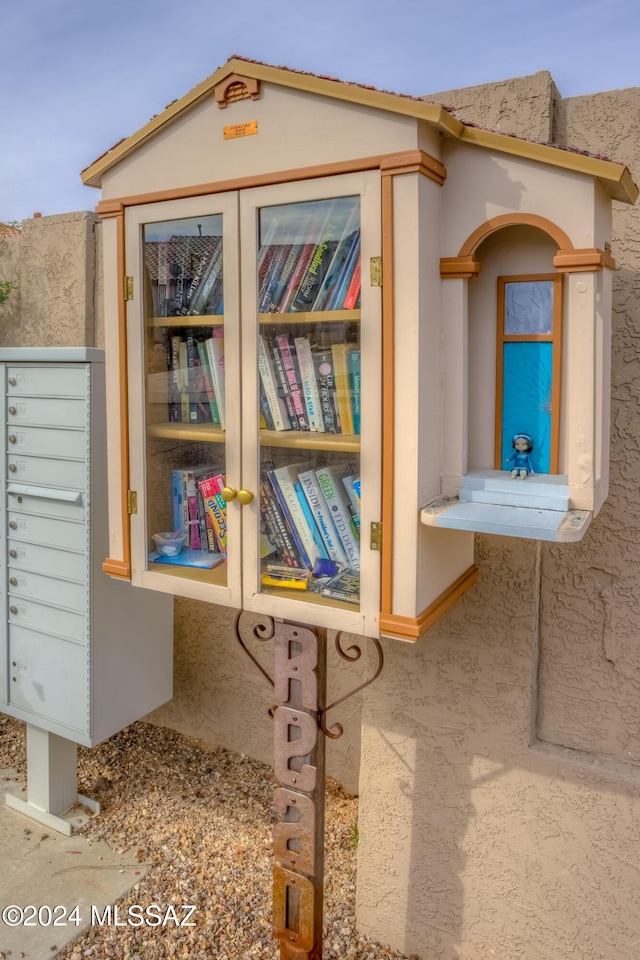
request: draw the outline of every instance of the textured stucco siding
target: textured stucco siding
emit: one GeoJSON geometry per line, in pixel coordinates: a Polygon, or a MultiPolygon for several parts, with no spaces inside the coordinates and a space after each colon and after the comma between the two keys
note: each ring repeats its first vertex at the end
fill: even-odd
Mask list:
{"type": "MultiPolygon", "coordinates": [[[[581,544],[558,546],[477,536],[478,584],[415,646],[389,649],[384,673],[365,698],[362,751],[358,916],[361,929],[425,960],[567,960],[637,960],[640,935],[638,852],[640,837],[640,616],[637,599],[640,568],[640,283],[640,210],[614,202],[613,227],[613,296],[611,488],[609,498],[581,544]]],[[[460,119],[545,141],[553,130],[558,142],[626,162],[636,182],[640,175],[640,89],[560,101],[548,73],[429,97],[454,107],[460,119]]]]}

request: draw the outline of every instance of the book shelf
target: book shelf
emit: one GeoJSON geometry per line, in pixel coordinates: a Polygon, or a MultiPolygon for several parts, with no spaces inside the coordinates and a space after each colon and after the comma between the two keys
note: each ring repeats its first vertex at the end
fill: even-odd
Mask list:
{"type": "Polygon", "coordinates": [[[238,231],[229,202],[194,215],[176,216],[181,205],[159,205],[157,219],[142,210],[136,233],[142,238],[138,263],[143,293],[139,359],[145,375],[139,397],[140,439],[145,451],[138,515],[142,521],[138,542],[143,584],[198,598],[237,602],[237,591],[250,581],[247,568],[254,570],[253,594],[267,602],[342,611],[361,618],[359,581],[362,328],[372,326],[360,302],[361,195],[346,193],[256,206],[256,235],[241,246],[256,251],[244,264],[226,262],[238,231]],[[239,273],[254,278],[252,310],[233,291],[239,273]],[[157,539],[162,534],[180,542],[177,555],[169,559],[158,554],[157,539]],[[323,593],[344,571],[350,571],[350,594],[323,593]],[[244,488],[238,476],[251,478],[244,488]]]}

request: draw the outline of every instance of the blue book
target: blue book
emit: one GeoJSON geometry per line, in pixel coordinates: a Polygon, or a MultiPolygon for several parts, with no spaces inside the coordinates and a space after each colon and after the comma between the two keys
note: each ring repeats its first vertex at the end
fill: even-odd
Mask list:
{"type": "Polygon", "coordinates": [[[173,517],[173,531],[180,531],[184,532],[184,498],[183,471],[175,468],[172,472],[172,495],[173,517]]]}
{"type": "Polygon", "coordinates": [[[305,496],[301,483],[298,481],[293,485],[307,523],[312,535],[317,552],[316,556],[320,557],[323,559],[329,559],[329,556],[318,528],[313,514],[305,496]]]}
{"type": "Polygon", "coordinates": [[[361,396],[360,349],[350,349],[347,354],[347,365],[351,406],[353,421],[354,435],[360,435],[361,431],[361,396]]]}

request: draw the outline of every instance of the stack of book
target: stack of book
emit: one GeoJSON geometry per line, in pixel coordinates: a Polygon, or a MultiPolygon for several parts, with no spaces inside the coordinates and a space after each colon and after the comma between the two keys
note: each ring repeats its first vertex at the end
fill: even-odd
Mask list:
{"type": "Polygon", "coordinates": [[[274,218],[263,241],[259,255],[259,283],[258,306],[259,313],[289,313],[359,308],[361,283],[359,209],[358,204],[353,201],[346,225],[339,231],[337,225],[344,210],[345,199],[328,202],[321,202],[316,205],[316,214],[300,220],[300,225],[292,236],[289,222],[278,223],[274,218]]]}
{"type": "Polygon", "coordinates": [[[154,316],[161,317],[218,314],[222,312],[223,254],[222,236],[191,236],[185,235],[172,237],[162,241],[146,241],[144,245],[145,266],[152,293],[154,316]]]}
{"type": "Polygon", "coordinates": [[[299,430],[356,435],[360,434],[361,385],[359,345],[351,343],[312,344],[308,337],[284,333],[269,339],[260,335],[258,345],[258,365],[260,377],[261,407],[267,430],[299,430]]]}
{"type": "Polygon", "coordinates": [[[201,550],[209,553],[227,555],[227,536],[226,503],[223,499],[221,493],[225,485],[224,474],[210,465],[186,469],[177,468],[172,471],[173,526],[175,531],[181,531],[186,537],[185,546],[192,550],[201,550]]]}
{"type": "Polygon", "coordinates": [[[213,328],[213,336],[209,336],[200,328],[174,328],[167,334],[168,399],[168,416],[170,422],[187,423],[210,423],[225,430],[225,370],[223,326],[213,328]]]}
{"type": "MultiPolygon", "coordinates": [[[[353,578],[359,580],[360,558],[360,480],[353,465],[348,463],[311,469],[308,464],[299,463],[264,469],[260,490],[260,510],[264,533],[273,546],[277,564],[286,570],[304,571],[308,582],[311,571],[317,575],[337,574],[349,569],[353,578]]],[[[280,575],[284,587],[287,576],[280,575]]],[[[291,574],[291,579],[299,579],[298,574],[291,574]]],[[[354,603],[359,597],[351,595],[354,603]]]]}

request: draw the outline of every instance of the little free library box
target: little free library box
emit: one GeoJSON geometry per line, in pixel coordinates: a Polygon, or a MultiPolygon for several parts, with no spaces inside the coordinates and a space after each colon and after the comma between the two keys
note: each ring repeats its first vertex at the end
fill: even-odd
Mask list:
{"type": "Polygon", "coordinates": [[[608,160],[466,125],[442,105],[236,57],[86,169],[82,181],[103,191],[97,210],[104,219],[105,307],[108,400],[110,551],[103,569],[138,586],[355,634],[415,640],[475,581],[474,531],[558,541],[579,540],[608,494],[612,199],[633,204],[638,193],[626,167],[608,160]]]}

